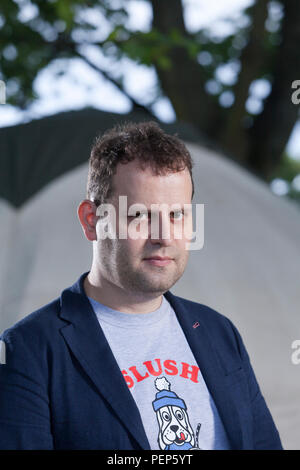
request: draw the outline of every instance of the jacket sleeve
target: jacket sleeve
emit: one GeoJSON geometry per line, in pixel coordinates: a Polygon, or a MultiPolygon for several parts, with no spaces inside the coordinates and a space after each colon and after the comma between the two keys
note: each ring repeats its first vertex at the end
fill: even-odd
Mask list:
{"type": "Polygon", "coordinates": [[[43,365],[43,361],[34,351],[39,349],[32,347],[36,338],[28,331],[22,334],[22,328],[14,328],[4,331],[0,338],[2,342],[2,360],[0,366],[0,450],[20,450],[53,449],[53,439],[51,434],[50,413],[47,389],[47,373],[43,365]]]}
{"type": "Polygon", "coordinates": [[[253,419],[253,434],[254,450],[283,450],[279,434],[261,391],[256,379],[248,354],[240,334],[237,329],[229,319],[228,319],[235,335],[243,365],[245,371],[247,376],[250,395],[253,419]]]}

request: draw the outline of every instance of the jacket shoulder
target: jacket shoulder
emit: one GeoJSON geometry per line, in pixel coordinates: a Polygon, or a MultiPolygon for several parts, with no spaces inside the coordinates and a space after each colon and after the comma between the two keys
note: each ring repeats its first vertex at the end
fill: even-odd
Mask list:
{"type": "Polygon", "coordinates": [[[33,340],[37,338],[41,339],[48,331],[50,335],[52,330],[65,323],[58,316],[60,309],[60,298],[58,297],[47,304],[30,313],[10,327],[3,331],[0,336],[1,339],[10,342],[10,339],[25,334],[31,339],[33,340]]]}

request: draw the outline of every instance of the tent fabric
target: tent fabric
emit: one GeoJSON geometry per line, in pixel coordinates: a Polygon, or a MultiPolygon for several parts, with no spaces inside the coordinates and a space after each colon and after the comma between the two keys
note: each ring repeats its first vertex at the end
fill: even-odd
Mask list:
{"type": "MultiPolygon", "coordinates": [[[[87,108],[82,110],[65,112],[35,120],[28,123],[0,129],[0,197],[7,200],[15,207],[19,207],[48,183],[61,175],[88,160],[91,146],[95,136],[118,123],[126,121],[134,121],[149,120],[149,116],[141,112],[136,111],[125,115],[104,112],[94,109],[87,108]]],[[[191,141],[199,141],[199,135],[191,125],[181,124],[159,124],[170,133],[179,132],[181,138],[191,141]]]]}
{"type": "MultiPolygon", "coordinates": [[[[299,373],[300,367],[291,362],[292,342],[299,337],[300,271],[300,211],[296,204],[273,195],[268,186],[223,156],[196,143],[186,139],[194,161],[195,194],[193,203],[204,204],[204,245],[201,250],[191,251],[188,266],[183,276],[171,289],[173,293],[210,306],[231,319],[240,331],[262,390],[280,433],[284,447],[288,449],[300,449],[300,390],[299,373]]],[[[68,152],[77,163],[71,165],[65,154],[65,147],[52,143],[57,133],[54,125],[51,132],[46,130],[40,145],[31,145],[28,135],[28,147],[24,144],[26,131],[16,126],[15,148],[25,148],[24,159],[29,151],[32,169],[42,156],[41,149],[49,149],[48,157],[39,166],[39,172],[47,175],[33,177],[31,190],[23,185],[23,203],[15,206],[8,197],[0,199],[0,244],[6,249],[0,251],[0,332],[34,310],[56,298],[64,288],[73,284],[82,272],[89,270],[92,259],[92,244],[85,238],[77,217],[76,208],[84,197],[88,170],[87,159],[94,132],[85,129],[85,144],[65,142],[68,152]],[[22,133],[23,144],[16,142],[22,133]]],[[[6,142],[12,139],[13,127],[7,129],[6,142]]],[[[71,137],[72,121],[68,132],[71,137]]],[[[111,123],[105,119],[108,128],[111,123]]],[[[96,133],[101,126],[98,122],[96,133]]],[[[62,125],[59,119],[57,125],[62,125]]]]}

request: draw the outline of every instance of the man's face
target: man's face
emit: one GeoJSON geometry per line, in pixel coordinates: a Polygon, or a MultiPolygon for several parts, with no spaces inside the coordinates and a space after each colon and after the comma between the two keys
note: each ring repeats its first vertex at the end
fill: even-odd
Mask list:
{"type": "Polygon", "coordinates": [[[97,238],[94,242],[94,257],[102,276],[108,281],[140,297],[149,294],[161,295],[173,286],[182,275],[187,264],[189,251],[187,247],[190,241],[185,237],[190,236],[192,229],[192,211],[181,214],[180,210],[172,205],[177,204],[184,212],[184,204],[191,204],[192,188],[191,178],[188,169],[182,171],[161,176],[154,175],[150,168],[141,169],[135,160],[126,164],[119,164],[113,179],[114,194],[112,200],[108,201],[114,205],[116,213],[116,239],[101,239],[99,219],[96,226],[97,238]],[[143,204],[148,209],[148,213],[143,214],[140,219],[126,214],[124,218],[119,221],[119,196],[127,196],[127,205],[128,209],[133,204],[143,204]],[[138,231],[148,236],[143,238],[133,239],[127,230],[132,222],[138,231]],[[164,265],[144,259],[154,256],[169,257],[172,259],[164,265]],[[151,213],[159,223],[159,232],[151,236],[151,213]],[[121,223],[127,232],[127,239],[118,238],[121,223]],[[155,209],[151,212],[151,204],[164,204],[165,210],[155,209]],[[169,236],[165,238],[164,231],[168,226],[169,236]],[[176,239],[174,234],[182,232],[181,238],[176,239]],[[183,230],[184,222],[189,231],[183,230]]]}

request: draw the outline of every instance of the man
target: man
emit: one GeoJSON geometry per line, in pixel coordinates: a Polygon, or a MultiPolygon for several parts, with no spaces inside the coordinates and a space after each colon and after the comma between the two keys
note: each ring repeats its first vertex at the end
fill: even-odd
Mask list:
{"type": "Polygon", "coordinates": [[[258,385],[240,335],[229,319],[208,307],[176,296],[169,290],[183,274],[188,260],[192,226],[191,202],[193,197],[192,161],[188,150],[178,138],[165,134],[154,121],[117,127],[96,140],[91,152],[86,199],[78,206],[78,216],[87,239],[93,243],[93,259],[90,271],[81,275],[74,285],[64,290],[59,298],[29,315],[1,335],[6,348],[6,364],[0,366],[0,448],[5,449],[131,449],[176,450],[221,449],[282,449],[279,435],[258,385]]]}

